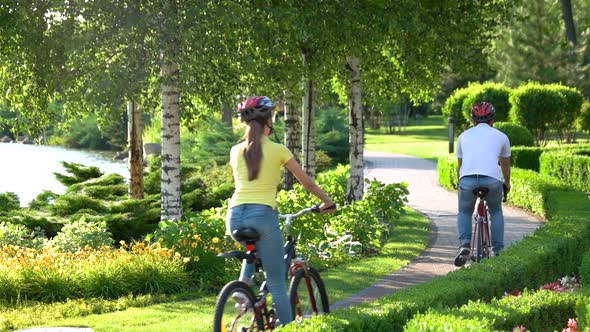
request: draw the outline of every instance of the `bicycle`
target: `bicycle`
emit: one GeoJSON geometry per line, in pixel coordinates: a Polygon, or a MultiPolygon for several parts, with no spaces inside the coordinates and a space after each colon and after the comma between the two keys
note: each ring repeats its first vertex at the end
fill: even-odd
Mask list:
{"type": "MultiPolygon", "coordinates": [[[[475,212],[474,217],[473,233],[469,259],[473,262],[479,263],[483,259],[494,257],[495,255],[491,241],[490,222],[488,216],[488,206],[485,197],[489,191],[489,189],[485,187],[480,187],[473,189],[473,194],[477,197],[478,201],[475,212]]],[[[507,198],[507,193],[506,186],[503,184],[503,202],[506,202],[507,198]]]]}
{"type": "MultiPolygon", "coordinates": [[[[254,228],[240,228],[233,233],[238,242],[246,242],[245,251],[234,250],[217,255],[226,258],[235,258],[255,264],[254,280],[258,280],[259,287],[258,292],[254,292],[254,287],[243,281],[235,280],[226,284],[219,294],[216,302],[213,328],[214,332],[229,331],[261,331],[274,329],[277,325],[277,318],[272,307],[268,305],[267,298],[270,294],[263,276],[261,263],[256,252],[256,242],[260,237],[254,228]]],[[[284,245],[285,261],[289,275],[289,297],[295,319],[302,319],[324,313],[329,313],[329,302],[323,281],[320,277],[319,272],[309,265],[306,260],[296,256],[296,245],[299,239],[295,239],[290,233],[290,228],[292,220],[310,212],[319,213],[319,204],[303,209],[293,214],[282,214],[278,216],[284,220],[283,232],[287,241],[284,245]]]]}

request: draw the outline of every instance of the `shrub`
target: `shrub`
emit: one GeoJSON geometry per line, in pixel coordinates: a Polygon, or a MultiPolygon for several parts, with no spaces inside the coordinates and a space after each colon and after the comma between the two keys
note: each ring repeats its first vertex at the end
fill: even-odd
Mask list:
{"type": "Polygon", "coordinates": [[[190,286],[181,255],[169,249],[163,249],[157,244],[149,248],[141,242],[130,245],[125,244],[117,250],[107,247],[102,247],[97,250],[88,247],[80,249],[75,252],[58,252],[54,248],[46,246],[39,250],[0,245],[0,301],[12,303],[25,299],[32,301],[54,302],[93,296],[111,298],[131,294],[135,295],[142,294],[173,293],[188,289],[190,286]]]}
{"type": "Polygon", "coordinates": [[[20,208],[20,202],[18,197],[15,193],[11,192],[8,192],[4,193],[0,193],[0,213],[5,212],[16,210],[20,208]]]}
{"type": "Polygon", "coordinates": [[[112,247],[113,243],[112,235],[107,230],[107,226],[105,221],[101,222],[87,222],[85,218],[80,219],[64,225],[61,230],[54,238],[49,241],[50,245],[59,250],[65,252],[75,252],[82,248],[88,247],[95,249],[105,246],[112,247]]]}
{"type": "Polygon", "coordinates": [[[511,147],[516,146],[529,146],[529,147],[534,145],[534,138],[530,132],[526,127],[517,124],[506,122],[496,122],[493,126],[502,132],[507,135],[510,141],[511,147]]]}
{"type": "Polygon", "coordinates": [[[109,211],[108,207],[100,200],[83,195],[74,194],[70,195],[62,195],[56,198],[53,204],[48,208],[54,215],[63,216],[75,214],[81,210],[89,210],[94,211],[98,213],[104,213],[109,211]]]}
{"type": "Polygon", "coordinates": [[[540,157],[540,173],[557,178],[568,184],[572,187],[582,191],[590,192],[590,150],[558,151],[545,152],[540,157]]]}
{"type": "Polygon", "coordinates": [[[40,227],[37,227],[34,231],[29,229],[23,225],[7,223],[8,222],[0,222],[0,245],[12,245],[20,247],[35,248],[40,248],[45,240],[44,233],[40,227]]]}
{"type": "Polygon", "coordinates": [[[582,105],[581,109],[580,114],[576,123],[577,123],[577,128],[582,131],[586,132],[590,132],[590,101],[586,100],[582,105]]]}
{"type": "Polygon", "coordinates": [[[590,288],[590,250],[583,255],[582,262],[580,265],[579,270],[580,280],[584,288],[590,288]]]}
{"type": "Polygon", "coordinates": [[[463,109],[463,103],[465,99],[469,96],[470,92],[468,88],[461,88],[454,91],[445,102],[441,110],[446,122],[446,118],[451,117],[453,118],[454,128],[456,133],[460,133],[468,128],[470,124],[470,120],[466,118],[463,109]]]}
{"type": "Polygon", "coordinates": [[[583,98],[577,90],[557,84],[544,85],[537,83],[531,82],[515,89],[510,97],[510,102],[512,106],[510,113],[511,120],[518,123],[529,129],[534,135],[537,142],[543,142],[545,139],[545,134],[547,130],[552,129],[561,134],[566,131],[574,123],[579,113],[583,98]]]}
{"type": "Polygon", "coordinates": [[[66,190],[66,194],[79,194],[88,196],[93,198],[107,200],[119,199],[127,196],[128,186],[124,177],[118,174],[113,173],[111,174],[105,175],[95,178],[88,179],[88,180],[70,185],[66,190]]]}
{"type": "Polygon", "coordinates": [[[544,149],[540,147],[529,147],[519,146],[517,147],[511,148],[511,165],[514,167],[531,170],[538,172],[539,170],[539,159],[541,154],[543,153],[544,149]]]}
{"type": "Polygon", "coordinates": [[[209,289],[217,289],[228,281],[228,276],[224,271],[224,260],[216,256],[226,249],[236,249],[236,244],[230,239],[224,242],[225,230],[225,209],[216,208],[196,213],[186,212],[180,221],[160,221],[156,230],[145,237],[146,241],[157,242],[167,248],[173,248],[187,260],[186,268],[192,273],[193,279],[199,287],[209,289]]]}
{"type": "Polygon", "coordinates": [[[510,107],[509,97],[511,92],[510,88],[500,83],[487,82],[489,83],[480,84],[476,83],[468,86],[469,94],[464,100],[462,106],[462,110],[466,118],[469,119],[470,117],[471,108],[474,104],[482,102],[489,102],[493,105],[496,112],[494,118],[496,122],[506,121],[508,118],[510,107]]]}
{"type": "Polygon", "coordinates": [[[72,175],[65,175],[60,173],[54,172],[56,179],[61,183],[66,186],[68,186],[95,178],[101,177],[103,174],[98,167],[92,166],[85,166],[81,164],[62,161],[61,163],[66,171],[72,175]]]}
{"type": "Polygon", "coordinates": [[[318,166],[318,170],[325,169],[338,164],[347,164],[349,159],[348,115],[345,109],[328,108],[315,113],[316,141],[316,150],[325,152],[329,159],[323,159],[331,163],[324,166],[320,166],[322,160],[320,155],[316,156],[318,166]]]}

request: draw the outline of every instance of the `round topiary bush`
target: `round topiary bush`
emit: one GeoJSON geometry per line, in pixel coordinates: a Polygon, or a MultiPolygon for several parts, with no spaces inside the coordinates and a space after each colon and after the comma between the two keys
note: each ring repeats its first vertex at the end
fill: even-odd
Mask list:
{"type": "Polygon", "coordinates": [[[493,126],[508,136],[511,146],[534,146],[534,138],[530,131],[526,127],[514,123],[506,122],[496,122],[493,126]]]}

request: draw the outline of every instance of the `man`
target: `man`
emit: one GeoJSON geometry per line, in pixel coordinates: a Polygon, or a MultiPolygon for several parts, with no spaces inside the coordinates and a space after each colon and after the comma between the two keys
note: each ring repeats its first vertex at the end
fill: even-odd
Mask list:
{"type": "Polygon", "coordinates": [[[491,223],[491,238],[493,250],[496,255],[504,246],[504,222],[502,208],[502,202],[503,190],[510,191],[510,158],[511,152],[509,139],[505,134],[492,127],[495,110],[490,102],[482,102],[473,106],[471,110],[471,120],[474,126],[461,134],[458,139],[457,144],[458,172],[458,219],[457,223],[460,246],[454,262],[455,266],[463,266],[469,256],[472,231],[472,218],[477,197],[472,192],[474,188],[485,187],[490,190],[486,196],[491,223]]]}

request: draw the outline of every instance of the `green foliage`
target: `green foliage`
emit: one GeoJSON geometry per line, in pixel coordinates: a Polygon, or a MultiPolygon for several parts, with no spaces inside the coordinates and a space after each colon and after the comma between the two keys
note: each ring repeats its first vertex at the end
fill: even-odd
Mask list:
{"type": "Polygon", "coordinates": [[[125,180],[121,175],[113,173],[96,178],[92,178],[83,182],[75,183],[66,188],[66,193],[74,195],[85,195],[92,198],[104,200],[117,200],[127,196],[128,190],[128,185],[125,180]]]}
{"type": "Polygon", "coordinates": [[[98,167],[92,166],[85,166],[81,164],[71,162],[62,161],[61,163],[67,173],[71,173],[71,175],[65,175],[60,173],[54,172],[56,179],[61,183],[67,187],[74,184],[86,181],[90,179],[101,177],[103,174],[98,167]]]}
{"type": "Polygon", "coordinates": [[[31,248],[40,248],[43,244],[45,239],[43,231],[37,226],[33,232],[25,226],[20,224],[14,224],[6,222],[0,222],[0,245],[10,245],[31,248]]]}
{"type": "Polygon", "coordinates": [[[464,330],[475,331],[511,331],[514,327],[524,326],[527,331],[559,330],[566,326],[569,318],[574,317],[574,309],[580,297],[568,292],[560,293],[549,291],[526,291],[520,296],[509,296],[499,299],[494,299],[489,303],[481,301],[471,302],[459,308],[446,309],[431,309],[427,313],[414,316],[405,327],[404,331],[439,331],[443,330],[454,331],[464,330]]]}
{"type": "Polygon", "coordinates": [[[510,112],[510,116],[512,120],[528,128],[534,135],[537,142],[543,142],[545,139],[545,135],[548,130],[553,130],[561,135],[572,127],[580,113],[583,97],[577,90],[557,84],[542,85],[538,83],[530,82],[515,89],[510,97],[510,102],[512,106],[510,112]]]}
{"type": "Polygon", "coordinates": [[[87,247],[77,248],[75,252],[60,252],[45,246],[42,250],[20,248],[0,247],[4,255],[9,259],[7,263],[0,264],[0,297],[2,301],[18,304],[22,301],[39,301],[47,303],[86,297],[94,297],[113,298],[131,294],[135,295],[144,294],[175,293],[188,288],[189,282],[181,257],[175,254],[173,250],[163,249],[157,245],[148,248],[144,243],[138,243],[128,246],[123,243],[122,247],[116,250],[103,246],[98,250],[87,247]],[[27,262],[13,258],[27,255],[27,262]]]}
{"type": "Polygon", "coordinates": [[[33,210],[39,210],[44,209],[50,206],[57,197],[59,197],[59,194],[54,193],[48,190],[44,190],[33,199],[29,204],[29,208],[33,210]]]}
{"type": "Polygon", "coordinates": [[[579,118],[578,117],[577,124],[577,128],[582,131],[586,132],[590,132],[590,101],[585,101],[582,105],[579,118]]]}
{"type": "Polygon", "coordinates": [[[514,167],[531,170],[538,172],[539,170],[539,159],[541,154],[543,153],[544,149],[539,147],[525,147],[521,146],[517,147],[511,148],[511,165],[514,167]]]}
{"type": "Polygon", "coordinates": [[[511,92],[511,89],[500,83],[487,82],[489,83],[479,84],[475,83],[469,85],[467,97],[463,100],[462,109],[465,118],[470,119],[471,108],[474,104],[486,101],[492,103],[496,112],[494,116],[494,121],[499,122],[506,121],[508,118],[510,107],[509,97],[511,92]]]}
{"type": "Polygon", "coordinates": [[[590,251],[589,251],[585,253],[584,252],[582,259],[582,261],[579,268],[579,274],[581,283],[583,288],[587,288],[590,287],[590,251]]]}
{"type": "Polygon", "coordinates": [[[235,266],[231,273],[224,271],[224,259],[217,257],[217,254],[228,249],[235,248],[232,240],[224,241],[225,231],[225,209],[217,208],[195,213],[184,213],[182,220],[168,221],[160,221],[156,230],[145,237],[146,241],[158,242],[166,248],[173,248],[184,257],[189,259],[185,267],[192,273],[193,280],[199,288],[210,290],[218,289],[236,273],[235,266]]]}
{"type": "Polygon", "coordinates": [[[112,247],[114,243],[111,232],[110,234],[107,229],[106,221],[98,222],[90,222],[85,220],[85,218],[81,218],[81,219],[73,221],[64,225],[58,234],[49,241],[52,246],[60,251],[67,252],[75,252],[82,248],[89,246],[90,248],[97,249],[103,246],[112,247]]]}
{"type": "MultiPolygon", "coordinates": [[[[505,249],[501,255],[491,260],[486,260],[467,269],[461,269],[450,272],[443,278],[436,278],[431,281],[412,287],[402,289],[391,295],[387,295],[377,300],[355,308],[336,311],[332,313],[329,321],[313,318],[297,326],[286,326],[284,330],[289,331],[296,328],[304,330],[319,323],[326,324],[324,328],[338,330],[343,326],[348,330],[368,331],[401,330],[408,320],[416,314],[430,309],[460,306],[476,300],[489,301],[503,295],[507,290],[533,288],[571,273],[576,270],[581,262],[580,252],[586,252],[590,247],[587,238],[590,234],[590,221],[585,217],[590,211],[590,203],[584,193],[573,191],[549,190],[546,194],[547,222],[533,234],[505,249]]],[[[518,313],[514,308],[521,308],[524,319],[537,320],[540,325],[553,326],[546,321],[565,316],[566,318],[561,324],[566,324],[568,314],[571,318],[573,306],[576,302],[575,298],[566,298],[553,294],[542,294],[533,296],[508,308],[507,314],[518,313]],[[546,310],[555,311],[547,315],[546,310]]],[[[499,319],[493,324],[503,324],[504,319],[499,319]]],[[[478,316],[488,317],[487,313],[478,316]]],[[[503,331],[507,328],[496,328],[503,331]]],[[[498,311],[492,308],[492,313],[498,311]]]]}
{"type": "Polygon", "coordinates": [[[441,186],[450,190],[456,190],[458,185],[457,160],[455,155],[448,154],[444,156],[439,157],[437,161],[437,165],[438,181],[441,186]]]}
{"type": "Polygon", "coordinates": [[[82,210],[85,211],[93,211],[97,213],[105,213],[109,211],[108,207],[100,200],[89,197],[84,195],[76,194],[70,195],[62,195],[56,198],[52,205],[49,207],[49,211],[58,216],[65,216],[74,214],[82,210]]]}
{"type": "Polygon", "coordinates": [[[540,157],[540,173],[559,179],[568,184],[572,187],[583,191],[590,192],[590,150],[583,150],[573,151],[555,151],[543,153],[540,157]]]}
{"type": "Polygon", "coordinates": [[[497,73],[496,79],[511,86],[515,86],[531,80],[543,83],[562,82],[567,85],[577,87],[581,90],[588,86],[587,63],[587,50],[589,39],[586,30],[590,25],[590,17],[588,13],[588,5],[586,1],[572,2],[575,29],[578,33],[576,45],[570,45],[565,37],[564,21],[559,1],[550,2],[546,1],[523,1],[512,3],[510,10],[511,20],[504,25],[500,25],[495,34],[495,38],[488,48],[490,65],[497,73]]]}
{"type": "Polygon", "coordinates": [[[511,146],[511,147],[520,146],[529,146],[529,147],[534,145],[534,138],[530,132],[526,127],[516,124],[508,122],[495,122],[493,126],[508,136],[511,146]]]}
{"type": "Polygon", "coordinates": [[[112,130],[108,132],[111,137],[107,137],[103,132],[105,127],[101,132],[96,115],[75,119],[64,128],[54,131],[49,141],[50,144],[63,146],[71,148],[84,148],[96,150],[109,150],[114,147],[121,148],[125,146],[127,132],[126,130],[126,121],[121,121],[125,126],[121,127],[122,130],[112,130]]]}
{"type": "Polygon", "coordinates": [[[445,120],[449,117],[453,118],[454,127],[457,134],[467,129],[470,125],[469,118],[466,117],[463,111],[463,104],[465,99],[469,97],[470,91],[468,88],[461,88],[454,91],[446,100],[441,110],[445,120]]]}
{"type": "Polygon", "coordinates": [[[18,197],[15,193],[11,192],[7,192],[5,193],[0,193],[0,216],[3,212],[7,212],[19,209],[20,205],[20,202],[18,197]]]}
{"type": "Polygon", "coordinates": [[[327,108],[315,113],[316,143],[316,149],[323,151],[331,158],[331,165],[342,164],[348,163],[349,157],[348,117],[346,109],[327,108]]]}
{"type": "Polygon", "coordinates": [[[226,165],[229,161],[229,152],[232,146],[237,143],[240,137],[234,131],[232,127],[229,127],[216,119],[211,119],[206,122],[205,127],[194,135],[194,141],[190,143],[192,150],[190,156],[187,156],[187,160],[192,163],[196,163],[200,165],[210,165],[213,160],[218,165],[226,165]]]}

